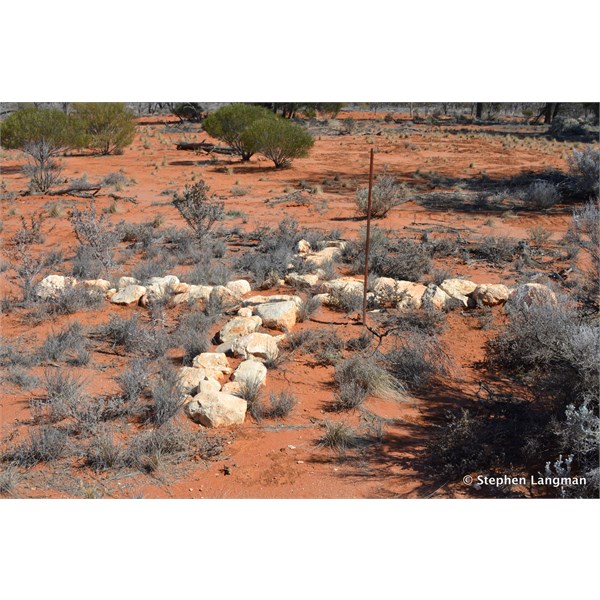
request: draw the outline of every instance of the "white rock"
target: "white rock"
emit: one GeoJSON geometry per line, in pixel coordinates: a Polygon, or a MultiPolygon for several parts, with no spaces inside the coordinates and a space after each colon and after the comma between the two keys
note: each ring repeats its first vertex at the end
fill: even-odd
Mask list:
{"type": "Polygon", "coordinates": [[[503,304],[509,299],[510,291],[508,287],[502,284],[483,284],[477,286],[471,295],[476,304],[481,304],[485,306],[493,306],[503,304]]]}
{"type": "Polygon", "coordinates": [[[208,379],[203,380],[199,382],[198,389],[198,393],[212,393],[221,391],[221,386],[220,382],[215,379],[209,377],[208,379]]]}
{"type": "Polygon", "coordinates": [[[427,287],[421,299],[421,305],[425,308],[434,308],[440,310],[449,310],[454,308],[467,307],[466,298],[464,302],[450,296],[434,283],[427,286],[427,287]]]}
{"type": "Polygon", "coordinates": [[[557,298],[553,291],[545,285],[536,283],[528,283],[519,286],[510,292],[509,299],[517,305],[523,304],[529,306],[536,304],[540,305],[548,304],[557,305],[557,298]]]}
{"type": "Polygon", "coordinates": [[[63,275],[49,275],[38,283],[35,289],[37,296],[42,299],[49,299],[54,298],[66,288],[75,286],[77,282],[76,278],[61,276],[63,275]]]}
{"type": "Polygon", "coordinates": [[[127,277],[125,276],[120,278],[117,286],[118,290],[124,289],[125,288],[130,285],[138,285],[142,282],[132,277],[127,277]]]}
{"type": "Polygon", "coordinates": [[[391,278],[381,277],[373,280],[372,287],[377,301],[384,304],[389,302],[394,304],[398,308],[420,308],[422,303],[423,296],[427,288],[421,284],[403,280],[395,280],[391,278]]]}
{"type": "Polygon", "coordinates": [[[240,280],[236,280],[228,282],[225,287],[231,291],[236,297],[240,297],[247,293],[251,291],[251,287],[248,281],[241,279],[240,280]]]}
{"type": "Polygon", "coordinates": [[[262,320],[262,326],[273,329],[278,329],[285,332],[291,331],[296,323],[298,314],[298,305],[293,301],[286,301],[284,302],[275,302],[262,304],[255,307],[254,311],[262,320]]]}
{"type": "Polygon", "coordinates": [[[189,285],[189,289],[185,292],[177,294],[171,298],[171,305],[178,305],[184,303],[192,303],[196,301],[208,301],[214,286],[194,285],[189,285]]]}
{"type": "Polygon", "coordinates": [[[354,293],[363,293],[364,285],[364,279],[357,279],[353,277],[343,277],[337,279],[331,280],[323,283],[323,289],[328,292],[335,290],[354,293]]]}
{"type": "Polygon", "coordinates": [[[323,267],[331,261],[335,261],[341,254],[339,247],[327,247],[317,252],[312,252],[306,256],[306,262],[310,264],[316,268],[323,267]]]}
{"type": "Polygon", "coordinates": [[[121,289],[114,295],[110,299],[111,303],[122,305],[128,305],[139,302],[139,301],[146,292],[146,288],[143,286],[133,284],[135,285],[129,285],[122,289],[121,289]]]}
{"type": "Polygon", "coordinates": [[[256,360],[244,360],[233,373],[231,377],[232,381],[240,383],[247,383],[258,382],[263,386],[266,382],[267,370],[263,363],[256,360]]]}
{"type": "Polygon", "coordinates": [[[242,307],[237,311],[237,315],[241,317],[250,317],[254,314],[253,313],[252,309],[249,307],[242,307]]]}
{"type": "Polygon", "coordinates": [[[195,391],[198,387],[201,381],[206,380],[207,376],[205,370],[201,368],[189,367],[181,367],[178,373],[179,381],[182,388],[185,393],[189,393],[195,391]]]}
{"type": "Polygon", "coordinates": [[[461,297],[468,296],[477,288],[477,284],[468,280],[456,278],[452,278],[443,281],[439,287],[449,295],[452,297],[461,297]]]}
{"type": "Polygon", "coordinates": [[[224,325],[219,334],[220,343],[225,343],[236,338],[245,336],[258,330],[261,326],[263,322],[261,316],[255,316],[245,317],[239,316],[231,319],[224,325]]]}
{"type": "Polygon", "coordinates": [[[273,302],[294,301],[299,307],[302,303],[302,299],[296,295],[289,295],[281,294],[270,296],[258,295],[247,298],[242,300],[243,307],[253,307],[258,305],[273,302]]]}
{"type": "Polygon", "coordinates": [[[219,427],[243,423],[244,421],[247,408],[247,402],[240,397],[222,392],[211,392],[197,394],[185,407],[188,415],[193,421],[207,427],[219,427]]]}
{"type": "Polygon", "coordinates": [[[230,289],[224,286],[214,286],[213,291],[219,301],[226,305],[233,305],[238,303],[239,299],[237,295],[233,293],[230,289]]]}
{"type": "Polygon", "coordinates": [[[232,340],[231,345],[228,351],[234,355],[245,359],[251,357],[258,359],[274,358],[278,356],[277,338],[268,334],[262,333],[253,333],[246,336],[232,340]]]}
{"type": "Polygon", "coordinates": [[[241,386],[239,382],[231,381],[224,384],[222,390],[223,392],[237,396],[241,396],[241,386]]]}
{"type": "Polygon", "coordinates": [[[180,282],[176,276],[172,275],[168,275],[164,277],[153,277],[148,280],[146,287],[149,298],[153,298],[162,299],[172,295],[175,287],[179,286],[180,282]]]}
{"type": "Polygon", "coordinates": [[[193,367],[204,369],[208,377],[213,377],[217,379],[222,375],[231,373],[231,369],[228,363],[227,357],[224,353],[214,352],[206,352],[196,356],[192,362],[193,367]]]}
{"type": "Polygon", "coordinates": [[[298,288],[309,288],[313,287],[318,284],[319,280],[319,276],[316,274],[299,274],[294,272],[289,274],[285,277],[285,284],[298,288]]]}
{"type": "Polygon", "coordinates": [[[308,254],[311,250],[311,248],[310,243],[306,240],[302,239],[298,241],[297,248],[297,253],[300,255],[304,255],[308,254]]]}
{"type": "Polygon", "coordinates": [[[94,290],[98,290],[103,292],[107,292],[111,289],[111,285],[110,281],[102,279],[95,279],[93,280],[84,280],[80,282],[83,287],[88,288],[94,290]]]}

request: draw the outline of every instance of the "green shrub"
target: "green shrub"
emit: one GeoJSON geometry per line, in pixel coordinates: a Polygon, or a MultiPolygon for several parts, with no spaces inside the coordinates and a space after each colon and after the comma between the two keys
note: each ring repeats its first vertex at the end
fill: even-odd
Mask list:
{"type": "Polygon", "coordinates": [[[73,119],[61,111],[53,109],[26,108],[14,112],[1,123],[0,138],[2,147],[9,149],[24,149],[29,145],[44,141],[51,149],[51,154],[57,154],[69,147],[78,145],[76,130],[73,119]]]}
{"type": "Polygon", "coordinates": [[[125,103],[113,103],[99,102],[97,103],[75,103],[73,118],[83,133],[81,144],[87,147],[98,149],[101,154],[106,155],[120,151],[132,143],[135,132],[135,122],[133,113],[126,107],[125,103]]]}
{"type": "Polygon", "coordinates": [[[314,144],[313,136],[300,126],[280,118],[269,117],[255,121],[245,129],[242,135],[242,139],[245,146],[249,151],[262,153],[267,158],[273,161],[276,168],[289,167],[293,159],[306,156],[314,144]]]}
{"type": "Polygon", "coordinates": [[[241,156],[243,161],[248,161],[256,150],[252,141],[244,140],[243,134],[248,127],[259,119],[274,119],[275,115],[263,107],[239,103],[235,103],[221,108],[207,117],[203,123],[204,130],[211,136],[223,141],[233,148],[241,156]]]}

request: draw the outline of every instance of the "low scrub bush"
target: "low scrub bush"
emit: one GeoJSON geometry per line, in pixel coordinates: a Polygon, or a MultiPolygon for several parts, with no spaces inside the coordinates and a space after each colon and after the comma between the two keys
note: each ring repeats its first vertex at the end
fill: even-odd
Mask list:
{"type": "Polygon", "coordinates": [[[561,195],[557,185],[547,181],[539,180],[532,183],[524,190],[519,194],[526,207],[530,207],[538,209],[547,209],[552,207],[561,201],[561,195]]]}
{"type": "Polygon", "coordinates": [[[484,236],[477,245],[475,249],[476,255],[493,264],[502,264],[510,261],[514,258],[516,251],[516,246],[515,242],[512,238],[504,237],[484,236]]]}
{"type": "Polygon", "coordinates": [[[52,425],[43,425],[29,431],[27,439],[11,449],[5,454],[4,459],[19,466],[27,467],[31,467],[39,463],[49,463],[60,459],[66,456],[70,451],[70,447],[67,432],[64,430],[52,425]]]}
{"type": "Polygon", "coordinates": [[[447,357],[443,351],[437,338],[417,330],[401,332],[394,336],[394,346],[384,357],[390,371],[402,385],[409,389],[414,390],[425,388],[434,381],[436,377],[446,374],[448,361],[447,357]]]}
{"type": "Polygon", "coordinates": [[[358,437],[355,429],[342,421],[325,421],[323,426],[325,431],[318,443],[319,446],[323,446],[342,453],[351,448],[357,446],[358,442],[358,437]]]}
{"type": "Polygon", "coordinates": [[[600,150],[590,147],[582,151],[576,150],[568,157],[568,161],[570,172],[574,179],[578,191],[583,195],[598,198],[600,195],[600,150]]]}
{"type": "Polygon", "coordinates": [[[157,425],[163,425],[169,421],[178,413],[182,406],[183,392],[178,372],[167,363],[161,364],[155,381],[151,389],[151,402],[150,419],[157,425]]]}
{"type": "MultiPolygon", "coordinates": [[[[392,176],[384,174],[377,177],[372,188],[372,201],[371,214],[373,218],[382,218],[386,216],[389,211],[396,206],[406,201],[407,198],[403,189],[392,176]]],[[[356,193],[356,203],[358,212],[366,217],[368,213],[368,188],[364,187],[358,189],[356,193]]]]}

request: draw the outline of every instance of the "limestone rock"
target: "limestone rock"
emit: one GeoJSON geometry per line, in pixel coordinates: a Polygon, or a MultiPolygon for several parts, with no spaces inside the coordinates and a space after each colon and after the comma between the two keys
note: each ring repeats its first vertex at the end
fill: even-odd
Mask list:
{"type": "Polygon", "coordinates": [[[423,296],[427,288],[421,284],[403,280],[396,280],[392,278],[381,277],[374,280],[372,286],[376,301],[381,304],[386,304],[390,303],[394,305],[398,308],[420,308],[422,303],[423,296]]]}
{"type": "Polygon", "coordinates": [[[93,290],[101,291],[106,293],[111,289],[111,285],[110,281],[102,279],[95,279],[93,280],[84,280],[80,282],[83,287],[93,290]]]}
{"type": "Polygon", "coordinates": [[[120,278],[117,286],[118,290],[124,289],[125,288],[130,285],[138,285],[142,282],[132,277],[127,277],[125,276],[120,278]]]}
{"type": "Polygon", "coordinates": [[[223,392],[237,396],[241,396],[241,386],[239,382],[231,381],[224,384],[222,388],[223,392]]]}
{"type": "Polygon", "coordinates": [[[331,261],[335,261],[341,254],[340,248],[336,247],[327,247],[317,252],[312,252],[306,255],[306,262],[313,266],[315,268],[320,268],[324,266],[331,261]]]}
{"type": "Polygon", "coordinates": [[[280,294],[271,296],[258,295],[247,298],[242,301],[243,307],[254,307],[263,304],[273,302],[294,301],[299,307],[302,303],[302,299],[296,295],[292,295],[280,294]]]}
{"type": "Polygon", "coordinates": [[[300,255],[304,255],[308,254],[311,250],[311,248],[310,243],[306,240],[302,239],[298,241],[297,248],[297,253],[300,255]]]}
{"type": "Polygon", "coordinates": [[[335,290],[356,293],[363,293],[364,285],[364,280],[351,277],[343,277],[337,279],[331,280],[323,283],[323,289],[328,292],[335,290]]]}
{"type": "Polygon", "coordinates": [[[205,370],[201,368],[189,367],[181,367],[179,370],[179,381],[183,391],[187,394],[196,390],[200,384],[200,382],[205,380],[207,376],[205,370]]]}
{"type": "Polygon", "coordinates": [[[455,308],[467,307],[467,301],[454,298],[450,296],[434,283],[427,286],[427,287],[422,297],[421,302],[422,307],[427,308],[433,308],[439,310],[449,310],[455,308]]]}
{"type": "Polygon", "coordinates": [[[477,288],[477,284],[468,280],[456,278],[452,278],[443,281],[439,287],[449,295],[452,297],[461,297],[468,296],[477,288]]]}
{"type": "Polygon", "coordinates": [[[263,322],[261,316],[253,316],[247,317],[239,316],[233,318],[224,325],[220,332],[219,336],[220,342],[225,343],[238,337],[242,337],[258,330],[263,322]]]}
{"type": "Polygon", "coordinates": [[[254,314],[253,313],[252,309],[248,307],[242,307],[237,311],[237,315],[241,317],[250,317],[254,314]]]}
{"type": "Polygon", "coordinates": [[[267,370],[263,363],[256,360],[249,359],[241,362],[237,369],[232,373],[231,380],[240,383],[251,383],[255,381],[263,385],[266,383],[267,370]]]}
{"type": "Polygon", "coordinates": [[[298,314],[298,306],[295,302],[291,301],[267,303],[259,305],[254,308],[254,312],[262,319],[263,326],[273,329],[278,329],[285,332],[291,331],[296,323],[298,314]]]}
{"type": "Polygon", "coordinates": [[[240,280],[236,280],[228,282],[225,287],[231,291],[236,297],[240,297],[247,293],[251,291],[251,287],[248,281],[241,279],[240,280]]]}
{"type": "Polygon", "coordinates": [[[206,352],[198,355],[193,359],[192,363],[193,367],[204,369],[208,377],[212,377],[216,379],[223,375],[231,373],[227,358],[224,353],[214,352],[206,352]]]}
{"type": "Polygon", "coordinates": [[[510,293],[509,288],[502,284],[481,284],[476,287],[471,296],[476,304],[481,304],[485,306],[494,306],[503,304],[508,300],[510,293]]]}
{"type": "Polygon", "coordinates": [[[318,284],[319,280],[319,276],[316,274],[299,274],[294,272],[289,274],[285,277],[285,284],[298,288],[311,288],[318,284]]]}
{"type": "Polygon", "coordinates": [[[150,299],[156,298],[157,299],[161,299],[173,295],[173,288],[180,285],[179,279],[173,275],[168,275],[164,277],[153,277],[148,280],[147,285],[147,293],[150,299]]]}
{"type": "Polygon", "coordinates": [[[55,298],[66,288],[75,286],[77,282],[75,278],[62,276],[63,275],[49,275],[38,283],[35,289],[38,297],[45,300],[55,298]]]}
{"type": "Polygon", "coordinates": [[[171,305],[178,305],[184,303],[192,303],[196,301],[208,301],[214,286],[194,285],[189,285],[187,291],[174,295],[171,299],[171,305]]]}
{"type": "Polygon", "coordinates": [[[207,427],[219,427],[243,423],[244,421],[247,408],[247,402],[240,397],[222,392],[205,392],[196,395],[191,402],[188,403],[185,408],[188,415],[193,421],[207,427]]]}
{"type": "Polygon", "coordinates": [[[523,304],[530,306],[535,304],[538,305],[550,304],[555,305],[557,304],[557,298],[553,291],[545,285],[536,283],[528,283],[519,286],[510,293],[510,300],[518,305],[523,304]]]}
{"type": "Polygon", "coordinates": [[[221,386],[220,382],[210,377],[206,379],[199,382],[198,389],[198,393],[212,393],[221,391],[221,386]]]}
{"type": "Polygon", "coordinates": [[[110,299],[111,303],[122,305],[129,305],[138,302],[146,292],[146,288],[143,286],[133,284],[125,287],[126,288],[121,289],[110,299]]]}
{"type": "Polygon", "coordinates": [[[278,349],[277,342],[278,338],[264,333],[252,333],[246,336],[232,340],[226,344],[222,344],[217,347],[217,351],[221,351],[239,357],[246,359],[250,357],[257,359],[261,359],[274,358],[278,356],[278,349]]]}

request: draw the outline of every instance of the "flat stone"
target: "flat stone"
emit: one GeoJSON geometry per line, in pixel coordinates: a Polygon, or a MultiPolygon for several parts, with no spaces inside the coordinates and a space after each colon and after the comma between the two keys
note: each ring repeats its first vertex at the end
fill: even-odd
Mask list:
{"type": "Polygon", "coordinates": [[[146,288],[143,286],[132,284],[134,285],[129,285],[124,288],[119,290],[116,294],[111,297],[110,301],[115,304],[122,305],[130,305],[136,303],[136,305],[146,292],[146,288]]]}
{"type": "Polygon", "coordinates": [[[262,304],[274,302],[294,301],[299,307],[302,303],[302,299],[296,295],[290,295],[280,294],[271,296],[259,295],[253,296],[242,300],[243,307],[254,307],[262,304]]]}
{"type": "Polygon", "coordinates": [[[225,353],[215,352],[206,352],[196,356],[192,361],[193,367],[204,369],[207,373],[212,372],[223,374],[228,374],[232,372],[225,353]]]}

